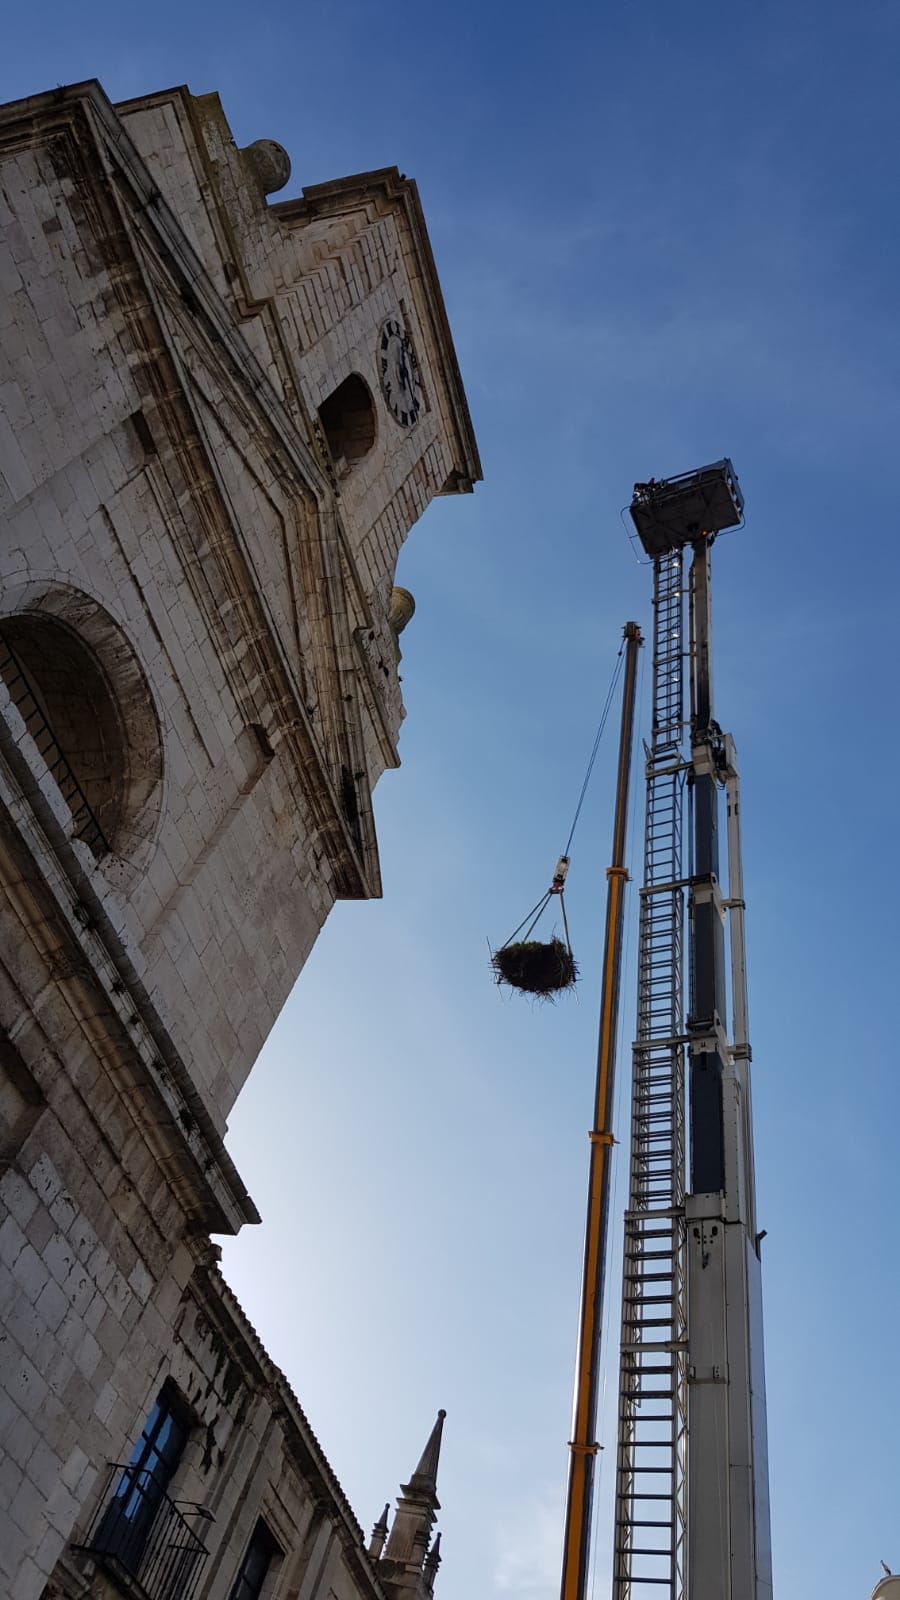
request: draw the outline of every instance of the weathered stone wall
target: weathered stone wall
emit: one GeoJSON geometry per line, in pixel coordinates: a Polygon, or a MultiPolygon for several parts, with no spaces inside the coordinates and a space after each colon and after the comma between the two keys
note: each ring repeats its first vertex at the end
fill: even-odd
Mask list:
{"type": "MultiPolygon", "coordinates": [[[[106,1461],[120,1459],[146,1388],[147,1378],[169,1360],[172,1321],[194,1264],[190,1248],[171,1242],[185,1235],[185,1217],[160,1166],[160,1150],[130,1114],[115,1081],[116,1061],[108,1043],[103,1060],[67,1021],[62,996],[40,1008],[40,1015],[23,1020],[7,970],[0,980],[0,1018],[10,1043],[4,1069],[17,1083],[26,1114],[19,1119],[21,1140],[7,1145],[0,1185],[0,1303],[4,1311],[0,1350],[0,1592],[14,1600],[39,1596],[106,1461]]],[[[70,1004],[82,979],[62,980],[70,1004]]]]}
{"type": "Polygon", "coordinates": [[[155,174],[228,301],[219,306],[237,346],[246,339],[281,397],[288,396],[297,439],[315,446],[315,407],[351,372],[361,372],[377,401],[376,342],[381,322],[403,305],[418,342],[428,408],[413,429],[402,430],[381,404],[374,448],[331,489],[320,439],[318,472],[299,473],[265,395],[244,382],[154,240],[121,220],[122,196],[95,170],[86,128],[7,151],[3,159],[3,418],[0,422],[0,578],[3,611],[44,610],[73,617],[79,606],[122,630],[158,725],[163,778],[95,877],[96,892],[221,1125],[337,893],[349,891],[335,876],[284,725],[299,721],[323,768],[321,786],[355,785],[367,879],[349,893],[373,892],[378,880],[369,792],[389,759],[402,711],[388,613],[396,554],[412,523],[447,479],[455,456],[423,309],[418,316],[399,212],[353,197],[349,216],[336,221],[272,216],[241,164],[214,103],[204,104],[210,171],[222,171],[217,218],[230,194],[242,198],[227,246],[242,262],[224,265],[185,139],[187,110],[177,99],[124,117],[152,148],[155,174]],[[232,287],[240,275],[262,310],[236,306],[232,287]]]}
{"type": "MultiPolygon", "coordinates": [[[[15,318],[16,339],[3,336],[5,430],[0,457],[2,610],[72,615],[79,607],[119,626],[145,680],[149,706],[158,723],[164,777],[133,824],[147,835],[138,850],[127,836],[103,863],[84,862],[103,908],[221,1125],[335,897],[327,855],[316,863],[309,848],[314,831],[301,789],[283,756],[267,759],[252,729],[276,718],[263,693],[254,708],[241,662],[226,657],[209,615],[217,608],[235,604],[208,554],[209,545],[178,450],[141,380],[141,367],[162,353],[138,348],[111,298],[112,268],[98,259],[99,245],[46,146],[4,160],[1,181],[17,218],[4,228],[5,287],[2,315],[15,318]]],[[[271,630],[297,662],[312,660],[308,615],[291,602],[285,540],[311,512],[295,498],[279,521],[276,488],[267,496],[225,460],[222,469],[247,487],[234,513],[252,541],[258,565],[247,564],[247,589],[272,601],[271,630]]]]}
{"type": "Polygon", "coordinates": [[[371,790],[395,752],[402,710],[389,602],[398,548],[433,494],[468,489],[479,465],[415,187],[392,170],[324,186],[280,207],[267,206],[251,159],[236,150],[216,99],[175,91],[114,110],[93,84],[0,108],[0,1306],[0,1586],[14,1600],[85,1593],[84,1542],[101,1501],[109,1462],[125,1461],[163,1381],[175,1383],[193,1419],[177,1494],[217,1508],[203,1600],[226,1600],[260,1506],[282,1550],[278,1590],[304,1600],[380,1596],[354,1520],[295,1400],[208,1263],[210,1232],[233,1232],[258,1216],[221,1142],[229,1111],[335,899],[380,892],[371,790]],[[399,427],[380,398],[375,343],[385,316],[401,316],[418,353],[426,406],[413,427],[399,427]],[[372,396],[357,457],[334,460],[317,409],[354,372],[372,396]]]}
{"type": "MultiPolygon", "coordinates": [[[[367,765],[373,784],[386,765],[396,765],[393,747],[404,714],[396,668],[396,644],[389,625],[390,599],[398,555],[409,532],[435,495],[469,490],[480,466],[415,184],[390,170],[305,190],[301,200],[267,205],[244,154],[237,150],[216,95],[194,98],[182,90],[123,107],[123,120],[216,284],[239,318],[242,333],[278,395],[321,456],[335,490],[335,517],[343,554],[349,615],[366,690],[363,729],[367,765]],[[360,461],[331,465],[316,419],[320,406],[353,373],[362,377],[372,395],[377,422],[374,446],[360,461]],[[424,380],[424,409],[413,429],[400,427],[381,399],[377,340],[386,319],[399,316],[411,334],[424,380]]],[[[244,460],[235,465],[249,487],[244,460]]]]}
{"type": "MultiPolygon", "coordinates": [[[[267,1355],[214,1265],[201,1263],[183,1289],[174,1312],[166,1360],[159,1369],[145,1369],[145,1390],[124,1432],[131,1448],[165,1383],[173,1386],[192,1421],[188,1441],[169,1487],[169,1496],[181,1506],[200,1505],[210,1516],[188,1521],[207,1549],[199,1590],[205,1600],[227,1600],[257,1521],[262,1519],[276,1543],[266,1592],[320,1600],[380,1600],[382,1592],[365,1551],[360,1528],[293,1392],[267,1355]]],[[[55,1569],[52,1581],[60,1596],[76,1596],[87,1579],[95,1592],[105,1592],[103,1561],[91,1549],[91,1536],[111,1498],[117,1475],[96,1474],[83,1500],[73,1539],[55,1569]]]]}

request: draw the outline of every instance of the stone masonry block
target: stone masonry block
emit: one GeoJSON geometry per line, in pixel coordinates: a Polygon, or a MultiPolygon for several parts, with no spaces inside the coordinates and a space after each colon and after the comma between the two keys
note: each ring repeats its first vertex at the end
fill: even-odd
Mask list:
{"type": "Polygon", "coordinates": [[[8,1215],[0,1226],[0,1261],[9,1268],[13,1267],[19,1256],[28,1243],[25,1233],[13,1216],[8,1215]]]}
{"type": "MultiPolygon", "coordinates": [[[[17,1410],[14,1422],[7,1430],[4,1437],[4,1447],[7,1453],[21,1471],[25,1469],[27,1462],[34,1450],[40,1437],[35,1426],[21,1410],[17,1410]]],[[[21,1385],[18,1392],[24,1404],[29,1404],[29,1395],[21,1393],[21,1385]]]]}
{"type": "Polygon", "coordinates": [[[45,1500],[48,1496],[60,1475],[60,1463],[56,1452],[44,1440],[39,1440],[27,1463],[26,1474],[45,1500]]]}
{"type": "Polygon", "coordinates": [[[36,1301],[36,1310],[50,1331],[55,1332],[59,1327],[69,1308],[68,1297],[54,1280],[47,1280],[36,1301]]]}
{"type": "Polygon", "coordinates": [[[62,1182],[49,1156],[43,1155],[37,1159],[29,1171],[29,1178],[35,1191],[48,1207],[62,1187],[62,1182]]]}
{"type": "Polygon", "coordinates": [[[0,1203],[6,1206],[10,1215],[15,1218],[20,1227],[24,1229],[32,1216],[39,1202],[37,1196],[21,1174],[11,1168],[0,1178],[0,1203]]]}
{"type": "Polygon", "coordinates": [[[21,1291],[33,1302],[37,1299],[48,1277],[47,1268],[32,1246],[26,1242],[13,1261],[11,1271],[21,1291]]]}
{"type": "Polygon", "coordinates": [[[51,1490],[46,1503],[46,1516],[51,1525],[64,1536],[68,1537],[79,1508],[75,1497],[59,1479],[51,1490]]]}
{"type": "Polygon", "coordinates": [[[9,1593],[9,1600],[38,1600],[44,1585],[46,1575],[31,1558],[26,1556],[19,1565],[9,1593]]]}
{"type": "Polygon", "coordinates": [[[28,1241],[40,1256],[55,1233],[55,1223],[49,1212],[42,1205],[31,1218],[27,1225],[26,1234],[28,1241]]]}

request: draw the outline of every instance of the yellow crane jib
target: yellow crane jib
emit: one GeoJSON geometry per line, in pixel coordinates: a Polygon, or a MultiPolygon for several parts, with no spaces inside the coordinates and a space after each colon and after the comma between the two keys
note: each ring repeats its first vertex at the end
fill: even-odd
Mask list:
{"type": "Polygon", "coordinates": [[[638,653],[643,640],[637,623],[629,622],[623,630],[625,657],[611,866],[607,870],[607,897],[595,1101],[591,1132],[586,1235],[576,1373],[574,1416],[569,1463],[561,1588],[561,1600],[586,1600],[595,1458],[600,1448],[595,1438],[598,1396],[599,1352],[605,1278],[611,1159],[617,1025],[621,971],[625,886],[628,876],[625,861],[629,792],[632,757],[638,653]]]}

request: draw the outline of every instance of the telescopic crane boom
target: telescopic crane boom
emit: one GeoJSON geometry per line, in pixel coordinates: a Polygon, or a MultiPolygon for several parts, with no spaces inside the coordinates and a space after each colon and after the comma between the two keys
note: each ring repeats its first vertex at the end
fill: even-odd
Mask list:
{"type": "Polygon", "coordinates": [[[641,893],[637,1035],[633,1055],[630,1191],[625,1221],[613,1600],[772,1600],[759,1245],[756,1229],[744,949],[738,770],[733,740],[723,733],[713,714],[710,555],[716,533],[741,522],[743,501],[731,463],[725,460],[676,478],[636,485],[630,513],[654,571],[654,711],[648,759],[644,881],[641,893]],[[719,795],[725,789],[728,813],[728,895],[722,895],[719,859],[719,795]],[[734,1031],[728,1037],[726,1003],[729,957],[734,1031]],[[689,665],[689,719],[684,715],[685,658],[689,665]],[[687,591],[682,570],[686,551],[692,553],[687,591]],[[688,651],[684,648],[685,599],[689,618],[688,651]],[[685,942],[689,993],[685,1012],[685,942]]]}
{"type": "MultiPolygon", "coordinates": [[[[711,551],[716,534],[741,523],[743,500],[731,463],[726,459],[679,477],[636,485],[630,515],[653,568],[653,722],[646,758],[647,793],[639,931],[637,1033],[632,1056],[629,1196],[625,1215],[612,1600],[772,1600],[760,1264],[755,1205],[738,766],[734,742],[713,717],[711,551]],[[719,817],[724,790],[727,816],[727,895],[720,880],[719,817]],[[728,1037],[728,988],[733,1020],[728,1037]]],[[[586,1600],[601,1324],[606,1255],[616,1019],[621,959],[625,830],[639,632],[629,623],[613,853],[609,879],[596,1097],[593,1126],[574,1422],[567,1496],[561,1600],[586,1600]]]]}
{"type": "Polygon", "coordinates": [[[585,1600],[588,1573],[597,1417],[599,1353],[605,1279],[617,1033],[626,874],[625,864],[629,791],[632,754],[638,653],[643,641],[637,623],[629,622],[624,628],[625,662],[611,866],[607,870],[607,900],[594,1116],[591,1131],[587,1215],[573,1423],[568,1480],[561,1593],[561,1600],[585,1600]]]}

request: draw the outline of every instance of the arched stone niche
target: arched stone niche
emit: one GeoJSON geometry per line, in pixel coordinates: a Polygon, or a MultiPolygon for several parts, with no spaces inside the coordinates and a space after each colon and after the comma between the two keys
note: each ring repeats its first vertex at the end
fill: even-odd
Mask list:
{"type": "Polygon", "coordinates": [[[22,592],[12,610],[8,593],[0,619],[0,677],[70,816],[72,837],[87,845],[97,860],[110,856],[129,859],[155,834],[161,813],[163,757],[160,729],[148,681],[123,630],[93,598],[69,588],[31,586],[22,592]]]}
{"type": "Polygon", "coordinates": [[[375,443],[377,428],[375,406],[368,386],[359,374],[351,373],[319,406],[318,415],[337,472],[349,470],[371,450],[375,443]]]}

